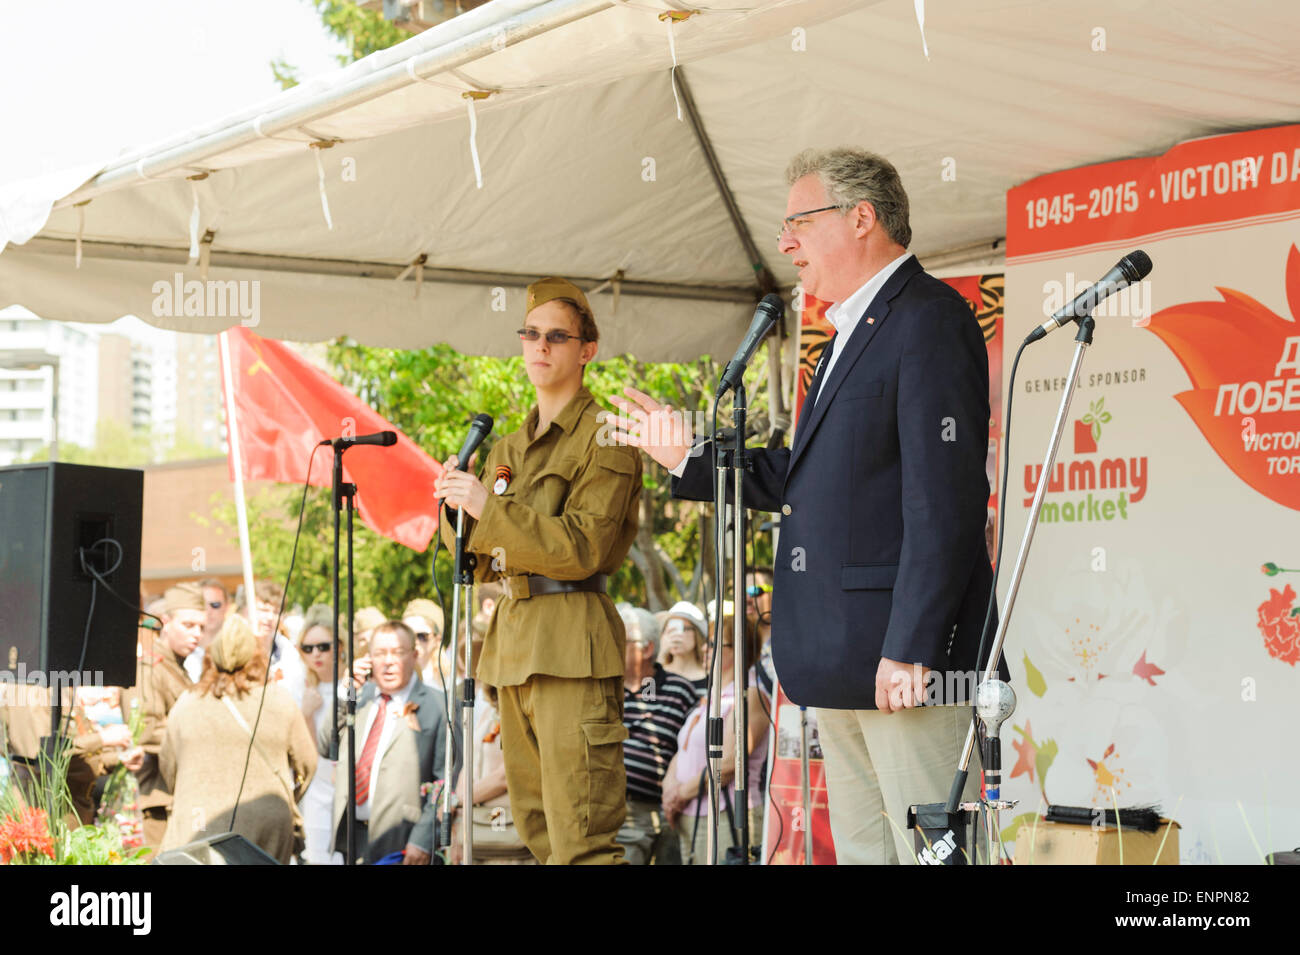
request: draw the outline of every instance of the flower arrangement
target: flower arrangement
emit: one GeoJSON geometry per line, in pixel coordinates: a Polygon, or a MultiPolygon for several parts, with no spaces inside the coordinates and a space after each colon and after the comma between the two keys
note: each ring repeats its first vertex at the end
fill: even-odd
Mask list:
{"type": "Polygon", "coordinates": [[[34,863],[40,855],[47,856],[51,861],[55,861],[54,839],[50,831],[46,812],[42,809],[22,806],[0,819],[0,864],[13,864],[34,863]]]}
{"type": "Polygon", "coordinates": [[[32,766],[30,775],[25,778],[15,773],[0,783],[0,864],[89,865],[120,864],[144,864],[149,850],[141,846],[135,826],[128,834],[119,824],[76,825],[72,798],[67,786],[67,773],[72,747],[64,745],[53,758],[43,752],[32,766]]]}
{"type": "MultiPolygon", "coordinates": [[[[136,849],[143,845],[142,825],[143,819],[138,807],[138,783],[136,777],[123,766],[119,764],[111,773],[105,787],[96,817],[97,825],[117,828],[123,849],[136,849]]],[[[127,723],[133,746],[137,746],[144,729],[144,720],[138,699],[132,699],[127,723]]]]}

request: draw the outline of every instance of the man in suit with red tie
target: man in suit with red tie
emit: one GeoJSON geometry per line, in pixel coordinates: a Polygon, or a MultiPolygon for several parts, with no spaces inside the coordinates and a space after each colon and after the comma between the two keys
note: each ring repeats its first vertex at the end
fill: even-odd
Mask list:
{"type": "MultiPolygon", "coordinates": [[[[778,248],[792,259],[804,291],[832,304],[826,315],[837,331],[818,366],[790,449],[749,449],[754,468],[745,475],[745,505],[783,514],[772,599],[772,651],[779,679],[792,701],[816,707],[837,860],[844,863],[914,862],[905,820],[908,805],[945,801],[969,722],[977,653],[992,576],[984,539],[988,485],[985,470],[989,415],[987,354],[979,325],[960,294],[927,274],[910,253],[909,201],[893,164],[867,151],[837,149],[800,153],[787,168],[788,200],[778,248]]],[[[642,448],[674,474],[674,495],[697,500],[712,499],[711,454],[701,454],[680,417],[631,387],[614,438],[642,448]]],[[[977,793],[978,767],[973,766],[964,798],[977,793]]]]}
{"type": "MultiPolygon", "coordinates": [[[[446,727],[443,694],[421,682],[416,667],[415,635],[404,623],[389,620],[371,633],[369,649],[370,682],[362,693],[357,713],[356,738],[359,749],[356,772],[357,861],[371,863],[397,851],[404,851],[403,864],[429,864],[432,854],[436,808],[421,787],[442,777],[446,727]]],[[[345,734],[340,736],[340,757],[336,770],[334,812],[335,851],[347,851],[346,812],[349,758],[345,734]]],[[[317,740],[320,753],[328,754],[332,728],[327,723],[317,740]]]]}

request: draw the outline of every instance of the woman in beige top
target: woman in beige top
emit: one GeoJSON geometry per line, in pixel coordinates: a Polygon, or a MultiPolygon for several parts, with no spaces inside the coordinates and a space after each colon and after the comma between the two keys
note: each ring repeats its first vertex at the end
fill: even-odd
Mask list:
{"type": "Polygon", "coordinates": [[[242,617],[230,615],[208,650],[199,682],[182,696],[170,713],[160,757],[161,774],[175,797],[162,846],[163,852],[206,837],[230,831],[241,834],[284,865],[300,849],[302,824],[296,804],[306,790],[317,763],[316,746],[301,711],[287,690],[273,682],[263,688],[267,670],[267,654],[242,617]],[[251,733],[256,723],[256,745],[249,751],[251,733]]]}

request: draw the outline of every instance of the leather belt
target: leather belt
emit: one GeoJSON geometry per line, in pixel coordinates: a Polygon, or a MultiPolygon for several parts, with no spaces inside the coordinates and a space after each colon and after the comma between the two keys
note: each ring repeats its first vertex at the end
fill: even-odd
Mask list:
{"type": "Polygon", "coordinates": [[[521,575],[502,578],[505,595],[513,599],[526,599],[536,596],[559,593],[580,592],[605,593],[608,578],[606,574],[596,574],[584,580],[572,581],[557,580],[539,575],[521,575]]]}

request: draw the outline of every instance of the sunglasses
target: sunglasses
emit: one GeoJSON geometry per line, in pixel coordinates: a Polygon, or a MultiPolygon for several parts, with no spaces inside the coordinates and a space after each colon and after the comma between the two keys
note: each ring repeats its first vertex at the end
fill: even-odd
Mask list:
{"type": "Polygon", "coordinates": [[[309,655],[315,652],[325,653],[330,651],[330,643],[326,642],[317,644],[301,644],[301,652],[309,655]]]}
{"type": "Polygon", "coordinates": [[[761,594],[770,593],[772,589],[770,585],[759,585],[755,586],[750,586],[746,588],[746,595],[751,598],[760,596],[761,594]]]}
{"type": "Polygon", "coordinates": [[[224,602],[216,601],[209,601],[208,606],[212,609],[221,609],[225,606],[224,602]]]}
{"type": "MultiPolygon", "coordinates": [[[[568,340],[573,339],[581,341],[585,340],[579,335],[572,335],[559,329],[553,329],[545,333],[546,340],[549,344],[557,346],[565,344],[568,340]]],[[[517,330],[517,334],[522,340],[534,342],[543,336],[538,329],[525,327],[517,330]]]]}
{"type": "Polygon", "coordinates": [[[422,643],[427,643],[431,637],[431,633],[417,633],[415,635],[417,640],[422,643]]]}

